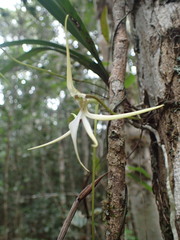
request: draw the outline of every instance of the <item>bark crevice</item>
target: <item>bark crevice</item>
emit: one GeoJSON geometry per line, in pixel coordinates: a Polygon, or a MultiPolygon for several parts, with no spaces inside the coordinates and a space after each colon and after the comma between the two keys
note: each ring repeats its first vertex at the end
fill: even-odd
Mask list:
{"type": "Polygon", "coordinates": [[[149,125],[156,130],[159,136],[161,146],[158,146],[155,136],[151,133],[151,156],[153,175],[153,188],[159,212],[160,219],[160,223],[164,239],[168,240],[180,238],[180,195],[176,192],[179,192],[180,172],[180,165],[178,160],[180,148],[179,140],[180,130],[180,117],[178,103],[180,100],[180,88],[178,72],[175,69],[178,64],[178,58],[180,51],[180,6],[178,2],[140,1],[134,8],[131,19],[136,38],[136,44],[138,41],[138,51],[136,51],[137,63],[138,80],[140,88],[142,100],[145,104],[154,105],[159,103],[160,101],[165,103],[164,109],[157,111],[153,115],[149,125]]]}

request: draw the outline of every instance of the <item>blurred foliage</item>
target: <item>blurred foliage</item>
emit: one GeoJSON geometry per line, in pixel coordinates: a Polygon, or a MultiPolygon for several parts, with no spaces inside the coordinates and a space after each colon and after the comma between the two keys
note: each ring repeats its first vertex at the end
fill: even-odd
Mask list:
{"type": "Polygon", "coordinates": [[[128,166],[128,170],[130,171],[127,172],[127,176],[131,178],[136,182],[141,185],[147,190],[151,192],[152,191],[152,187],[146,182],[149,180],[151,180],[151,177],[147,171],[141,167],[128,166]]]}
{"type": "Polygon", "coordinates": [[[135,237],[134,236],[134,235],[132,231],[128,229],[125,229],[125,239],[128,240],[139,240],[135,237]]]}
{"type": "MultiPolygon", "coordinates": [[[[70,138],[46,148],[34,151],[27,151],[28,148],[53,139],[57,137],[66,131],[67,123],[73,109],[77,108],[66,91],[66,85],[65,80],[61,80],[46,73],[39,72],[17,64],[13,71],[7,72],[4,76],[0,76],[0,93],[1,97],[0,110],[0,133],[1,137],[0,166],[0,240],[12,239],[35,240],[56,239],[65,218],[76,196],[85,186],[87,181],[82,169],[77,163],[72,143],[70,138]]],[[[15,11],[11,11],[7,9],[0,9],[0,19],[1,23],[0,34],[4,41],[20,40],[26,38],[42,39],[56,42],[60,38],[57,24],[50,14],[35,1],[24,1],[18,4],[15,11]]],[[[25,62],[44,69],[50,69],[55,72],[65,75],[66,69],[64,56],[56,53],[47,53],[43,52],[25,62]]],[[[85,235],[88,225],[84,225],[84,221],[88,221],[89,216],[87,210],[82,204],[80,211],[81,215],[77,215],[67,236],[67,239],[79,239],[85,235]]],[[[86,84],[89,79],[88,71],[83,69],[78,62],[73,61],[73,77],[79,79],[78,88],[82,89],[87,92],[92,92],[96,91],[94,85],[86,84]]],[[[81,128],[79,133],[79,146],[83,145],[83,151],[79,154],[87,161],[92,157],[83,152],[89,152],[90,144],[81,128]]],[[[6,50],[13,56],[18,56],[31,49],[31,45],[24,45],[20,46],[14,46],[6,50]]],[[[0,64],[2,69],[6,65],[9,60],[5,54],[1,52],[0,64]]],[[[97,197],[97,207],[101,208],[100,202],[105,191],[101,188],[97,197]]],[[[84,1],[81,1],[82,7],[82,12],[88,21],[85,11],[85,6],[84,1]]],[[[93,10],[93,4],[89,0],[89,13],[89,17],[93,10]]],[[[103,89],[99,88],[97,92],[101,95],[106,95],[103,89]]],[[[95,27],[95,19],[91,18],[91,27],[95,27]]],[[[74,45],[76,49],[84,51],[81,46],[74,45]]],[[[91,79],[91,84],[96,83],[97,77],[91,79]]],[[[103,137],[104,133],[102,129],[99,135],[103,137]]],[[[72,47],[74,41],[73,36],[71,39],[72,47]]],[[[91,201],[88,197],[87,202],[91,201]]]]}

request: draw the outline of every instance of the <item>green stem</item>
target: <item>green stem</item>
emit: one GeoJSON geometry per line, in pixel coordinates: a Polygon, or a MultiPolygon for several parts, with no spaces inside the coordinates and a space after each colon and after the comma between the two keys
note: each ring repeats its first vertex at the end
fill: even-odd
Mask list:
{"type": "MultiPolygon", "coordinates": [[[[96,156],[97,152],[96,151],[96,147],[93,147],[92,164],[92,240],[95,240],[95,218],[94,214],[95,202],[95,182],[96,166],[96,156]]],[[[96,135],[97,125],[97,120],[94,120],[94,132],[95,138],[97,134],[96,135]]],[[[95,111],[95,113],[98,113],[99,104],[96,104],[95,111]]]]}
{"type": "Polygon", "coordinates": [[[0,76],[5,80],[8,81],[6,77],[0,72],[0,76]]]}
{"type": "Polygon", "coordinates": [[[110,114],[115,115],[116,113],[111,110],[100,98],[94,95],[90,94],[86,94],[86,98],[90,98],[94,99],[102,105],[110,114]]]}

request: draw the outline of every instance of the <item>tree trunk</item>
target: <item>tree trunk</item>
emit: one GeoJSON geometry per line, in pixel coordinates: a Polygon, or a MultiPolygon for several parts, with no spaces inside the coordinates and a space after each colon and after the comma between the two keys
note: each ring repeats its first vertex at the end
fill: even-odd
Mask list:
{"type": "MultiPolygon", "coordinates": [[[[123,239],[124,226],[125,222],[126,208],[127,201],[126,197],[127,193],[126,191],[125,176],[125,166],[126,162],[124,144],[124,120],[117,120],[111,122],[109,126],[108,135],[108,153],[107,157],[108,161],[108,200],[107,204],[108,209],[106,213],[107,227],[106,236],[106,240],[116,240],[123,239]]],[[[126,70],[128,43],[126,32],[125,22],[121,21],[125,14],[125,1],[113,0],[113,14],[115,30],[113,45],[114,46],[113,57],[113,64],[111,74],[109,81],[110,90],[109,95],[110,106],[113,111],[123,111],[123,107],[117,109],[117,108],[124,98],[124,82],[126,70]]]]}
{"type": "Polygon", "coordinates": [[[180,144],[179,140],[180,128],[180,123],[178,107],[180,96],[179,74],[178,63],[178,56],[180,49],[180,6],[179,1],[168,1],[138,0],[130,7],[132,10],[131,14],[132,28],[134,35],[134,43],[137,59],[138,80],[141,93],[141,98],[146,106],[152,106],[164,102],[165,106],[156,112],[149,115],[148,123],[145,127],[149,129],[151,140],[151,159],[153,175],[153,190],[156,198],[156,202],[159,210],[160,224],[163,236],[165,240],[180,239],[180,144]]]}

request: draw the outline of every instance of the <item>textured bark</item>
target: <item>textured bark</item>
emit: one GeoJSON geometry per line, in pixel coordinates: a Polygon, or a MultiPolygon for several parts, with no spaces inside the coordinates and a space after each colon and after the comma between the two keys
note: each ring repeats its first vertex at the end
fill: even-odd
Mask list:
{"type": "Polygon", "coordinates": [[[128,124],[126,128],[126,136],[127,134],[126,143],[126,155],[130,157],[128,157],[128,165],[135,167],[139,167],[145,170],[149,175],[148,177],[137,171],[127,171],[129,172],[127,180],[128,190],[128,207],[129,217],[127,217],[127,228],[132,230],[134,234],[133,235],[137,237],[138,240],[150,240],[155,239],[162,240],[162,238],[159,223],[159,219],[158,212],[153,193],[142,184],[151,185],[151,180],[150,176],[152,176],[150,156],[149,145],[150,147],[150,140],[149,136],[146,132],[136,128],[128,124]]]}
{"type": "MultiPolygon", "coordinates": [[[[108,153],[107,157],[108,163],[108,173],[109,171],[108,180],[108,209],[106,212],[107,227],[106,236],[106,240],[116,240],[123,239],[123,234],[125,221],[126,209],[126,194],[125,173],[125,169],[126,161],[124,147],[124,120],[117,120],[110,123],[108,134],[108,153]]],[[[109,81],[110,90],[109,95],[110,105],[111,109],[115,111],[120,102],[124,99],[124,81],[126,69],[128,42],[126,33],[125,24],[121,19],[125,16],[125,1],[113,1],[113,12],[115,31],[114,42],[113,63],[111,75],[109,81]]],[[[123,111],[122,107],[117,111],[123,111]]]]}
{"type": "Polygon", "coordinates": [[[164,239],[170,240],[180,239],[180,144],[179,140],[180,126],[180,122],[178,105],[180,98],[180,89],[178,72],[174,69],[178,64],[177,59],[180,49],[180,6],[179,1],[161,1],[146,0],[142,1],[134,1],[132,16],[132,25],[134,33],[134,43],[137,56],[138,79],[139,81],[142,99],[145,105],[153,106],[161,101],[166,103],[164,108],[151,115],[148,123],[150,127],[153,179],[153,188],[159,212],[161,229],[164,239]]]}

